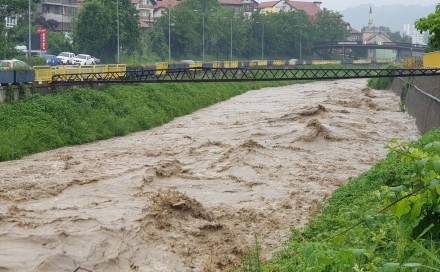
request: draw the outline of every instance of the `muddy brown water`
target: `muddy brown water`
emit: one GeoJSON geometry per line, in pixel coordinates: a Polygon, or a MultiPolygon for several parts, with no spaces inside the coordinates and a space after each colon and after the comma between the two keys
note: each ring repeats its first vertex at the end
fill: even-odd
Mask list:
{"type": "Polygon", "coordinates": [[[255,90],[180,118],[151,130],[89,144],[67,147],[37,154],[19,160],[0,163],[0,271],[73,271],[79,267],[92,271],[220,271],[239,264],[246,248],[254,245],[256,236],[261,246],[262,259],[267,259],[289,238],[291,226],[302,227],[319,207],[319,203],[335,190],[385,156],[384,143],[393,138],[406,141],[415,140],[419,135],[413,119],[399,109],[399,98],[391,92],[367,89],[365,79],[353,80],[329,81],[255,90]]]}

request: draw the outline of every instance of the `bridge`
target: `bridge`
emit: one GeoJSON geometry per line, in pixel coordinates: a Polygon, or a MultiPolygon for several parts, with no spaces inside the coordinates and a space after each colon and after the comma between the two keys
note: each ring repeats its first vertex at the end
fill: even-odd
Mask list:
{"type": "Polygon", "coordinates": [[[73,85],[103,83],[163,83],[196,82],[235,82],[254,81],[307,80],[330,80],[341,79],[364,78],[406,77],[431,76],[435,76],[440,75],[440,69],[425,69],[427,68],[413,69],[398,68],[390,69],[371,68],[361,69],[338,69],[306,68],[207,68],[200,67],[196,68],[151,70],[145,68],[123,71],[92,73],[70,74],[53,75],[51,85],[73,85]]]}
{"type": "Polygon", "coordinates": [[[320,52],[326,49],[340,49],[344,51],[345,56],[345,49],[388,49],[397,51],[397,59],[401,59],[402,53],[404,51],[411,52],[411,57],[413,54],[413,52],[417,52],[421,54],[425,51],[426,45],[408,43],[386,42],[374,42],[352,41],[335,41],[333,42],[315,42],[313,50],[314,54],[321,55],[320,52]]]}

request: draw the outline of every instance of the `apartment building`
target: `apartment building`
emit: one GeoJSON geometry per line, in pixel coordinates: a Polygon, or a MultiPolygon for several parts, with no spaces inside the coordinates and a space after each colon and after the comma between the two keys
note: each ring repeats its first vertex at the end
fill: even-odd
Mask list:
{"type": "Polygon", "coordinates": [[[404,24],[403,29],[403,34],[411,37],[412,41],[413,44],[417,44],[426,45],[428,40],[428,36],[426,32],[420,33],[420,31],[416,29],[415,25],[413,24],[404,24]]]}
{"type": "Polygon", "coordinates": [[[42,0],[41,5],[41,9],[43,17],[47,20],[55,20],[58,24],[56,29],[62,31],[67,31],[71,29],[71,22],[78,9],[78,2],[83,2],[78,0],[42,0]]]}

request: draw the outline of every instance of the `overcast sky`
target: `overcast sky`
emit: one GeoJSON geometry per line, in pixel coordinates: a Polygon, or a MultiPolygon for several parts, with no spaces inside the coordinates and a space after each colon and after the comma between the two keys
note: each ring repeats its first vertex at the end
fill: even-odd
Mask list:
{"type": "MultiPolygon", "coordinates": [[[[423,6],[431,5],[439,4],[439,0],[419,0],[421,1],[413,0],[385,0],[387,1],[381,0],[341,0],[320,0],[322,3],[321,8],[325,8],[333,10],[341,11],[347,8],[357,6],[363,4],[378,6],[397,4],[410,5],[425,5],[423,6]]],[[[306,0],[311,2],[313,0],[306,0]]]]}

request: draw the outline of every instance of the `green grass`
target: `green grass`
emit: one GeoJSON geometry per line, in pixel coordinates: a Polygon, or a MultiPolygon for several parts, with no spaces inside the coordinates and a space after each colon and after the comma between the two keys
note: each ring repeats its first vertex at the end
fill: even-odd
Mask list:
{"type": "MultiPolygon", "coordinates": [[[[406,235],[405,231],[401,229],[396,217],[387,211],[378,212],[386,206],[377,198],[377,193],[383,185],[393,186],[409,180],[412,170],[391,154],[367,171],[355,178],[350,179],[348,183],[334,192],[332,196],[324,203],[321,210],[307,226],[301,229],[292,229],[292,236],[283,249],[276,253],[271,261],[263,265],[261,269],[253,271],[440,271],[435,268],[440,266],[440,241],[431,238],[427,238],[414,240],[406,235]]],[[[428,143],[440,140],[440,128],[426,134],[412,145],[420,148],[428,143]]]]}
{"type": "Polygon", "coordinates": [[[100,91],[88,88],[74,89],[57,94],[42,96],[36,95],[15,102],[0,104],[0,157],[0,161],[18,159],[27,155],[68,145],[80,144],[127,134],[133,132],[149,129],[163,124],[175,118],[243,93],[249,90],[270,86],[278,86],[292,84],[292,82],[244,82],[242,83],[209,83],[116,85],[100,91]]]}
{"type": "Polygon", "coordinates": [[[372,78],[368,80],[368,86],[371,88],[379,90],[384,90],[388,89],[392,82],[393,82],[393,78],[372,78]]]}

